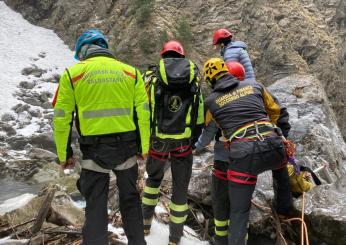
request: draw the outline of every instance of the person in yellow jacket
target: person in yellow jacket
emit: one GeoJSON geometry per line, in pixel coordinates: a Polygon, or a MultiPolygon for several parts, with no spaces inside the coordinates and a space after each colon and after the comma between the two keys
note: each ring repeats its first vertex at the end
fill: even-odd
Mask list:
{"type": "Polygon", "coordinates": [[[75,58],[81,62],[65,70],[60,80],[58,89],[53,103],[54,109],[54,134],[58,155],[62,168],[72,167],[74,163],[73,153],[70,144],[72,123],[75,113],[75,124],[80,135],[79,142],[83,157],[81,162],[82,170],[77,185],[79,190],[86,200],[85,214],[86,218],[83,228],[83,245],[104,245],[108,244],[107,228],[108,224],[107,205],[110,170],[115,173],[119,190],[120,208],[125,232],[127,236],[129,245],[140,245],[145,244],[143,229],[143,220],[139,194],[136,187],[136,182],[138,178],[138,170],[136,155],[141,148],[142,157],[148,154],[150,131],[150,114],[147,96],[144,83],[138,70],[126,64],[117,61],[114,56],[108,49],[108,41],[102,33],[95,29],[90,29],[82,34],[77,41],[75,49],[75,58]]]}
{"type": "Polygon", "coordinates": [[[164,44],[161,54],[161,59],[158,66],[154,66],[149,71],[145,73],[146,86],[150,97],[151,119],[151,144],[146,169],[148,176],[144,190],[142,201],[145,234],[149,234],[152,220],[156,206],[159,200],[160,185],[164,175],[165,163],[169,160],[171,164],[172,178],[172,195],[170,205],[170,219],[169,226],[170,230],[169,241],[170,245],[178,244],[183,233],[183,227],[186,220],[188,211],[187,196],[187,192],[192,170],[193,157],[192,154],[192,146],[198,138],[204,123],[204,112],[203,99],[200,90],[197,66],[191,61],[185,57],[185,53],[181,44],[178,41],[172,40],[164,44]]]}

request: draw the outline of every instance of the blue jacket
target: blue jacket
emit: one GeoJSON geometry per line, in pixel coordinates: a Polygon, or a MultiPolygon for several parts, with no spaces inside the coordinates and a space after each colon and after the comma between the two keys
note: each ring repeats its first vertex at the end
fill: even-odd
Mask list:
{"type": "Polygon", "coordinates": [[[233,41],[235,42],[231,42],[221,50],[221,54],[223,58],[226,63],[230,61],[236,61],[240,63],[244,66],[245,70],[245,78],[248,79],[255,79],[255,75],[253,67],[249,56],[247,50],[246,52],[247,46],[244,42],[240,41],[233,41]]]}

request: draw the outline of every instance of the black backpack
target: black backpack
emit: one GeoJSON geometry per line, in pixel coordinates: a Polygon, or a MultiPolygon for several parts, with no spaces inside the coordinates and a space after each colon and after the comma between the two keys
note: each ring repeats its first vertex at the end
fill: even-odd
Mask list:
{"type": "Polygon", "coordinates": [[[190,127],[192,131],[196,124],[198,113],[198,109],[200,93],[200,88],[198,82],[198,69],[196,65],[189,60],[184,58],[166,58],[160,60],[160,65],[157,67],[152,67],[152,74],[157,78],[155,83],[150,85],[154,85],[155,108],[153,117],[152,118],[152,124],[153,134],[155,135],[157,126],[158,133],[170,135],[184,134],[186,127],[190,127]],[[190,116],[190,123],[186,123],[187,116],[190,116]]]}

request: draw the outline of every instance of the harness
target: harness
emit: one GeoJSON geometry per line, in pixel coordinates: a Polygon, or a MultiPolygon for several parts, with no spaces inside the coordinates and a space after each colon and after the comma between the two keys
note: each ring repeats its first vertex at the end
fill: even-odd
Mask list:
{"type": "MultiPolygon", "coordinates": [[[[239,128],[234,132],[226,143],[225,145],[229,150],[229,148],[233,142],[242,141],[240,140],[258,141],[256,140],[263,141],[267,137],[278,135],[276,132],[276,126],[266,120],[259,120],[261,121],[256,121],[243,126],[239,128]]],[[[257,181],[257,176],[242,172],[231,170],[227,170],[227,180],[237,183],[242,184],[251,185],[255,185],[257,181]]],[[[218,177],[217,175],[214,176],[218,177]]]]}

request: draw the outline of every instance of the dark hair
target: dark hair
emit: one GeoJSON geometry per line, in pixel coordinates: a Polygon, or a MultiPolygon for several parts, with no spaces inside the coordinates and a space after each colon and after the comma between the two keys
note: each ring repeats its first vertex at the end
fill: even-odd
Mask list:
{"type": "Polygon", "coordinates": [[[163,54],[162,53],[162,58],[182,58],[186,57],[174,51],[168,51],[166,52],[163,54]]]}
{"type": "Polygon", "coordinates": [[[226,46],[232,41],[232,37],[226,37],[228,38],[223,38],[219,39],[218,43],[220,44],[224,44],[226,46]]]}

